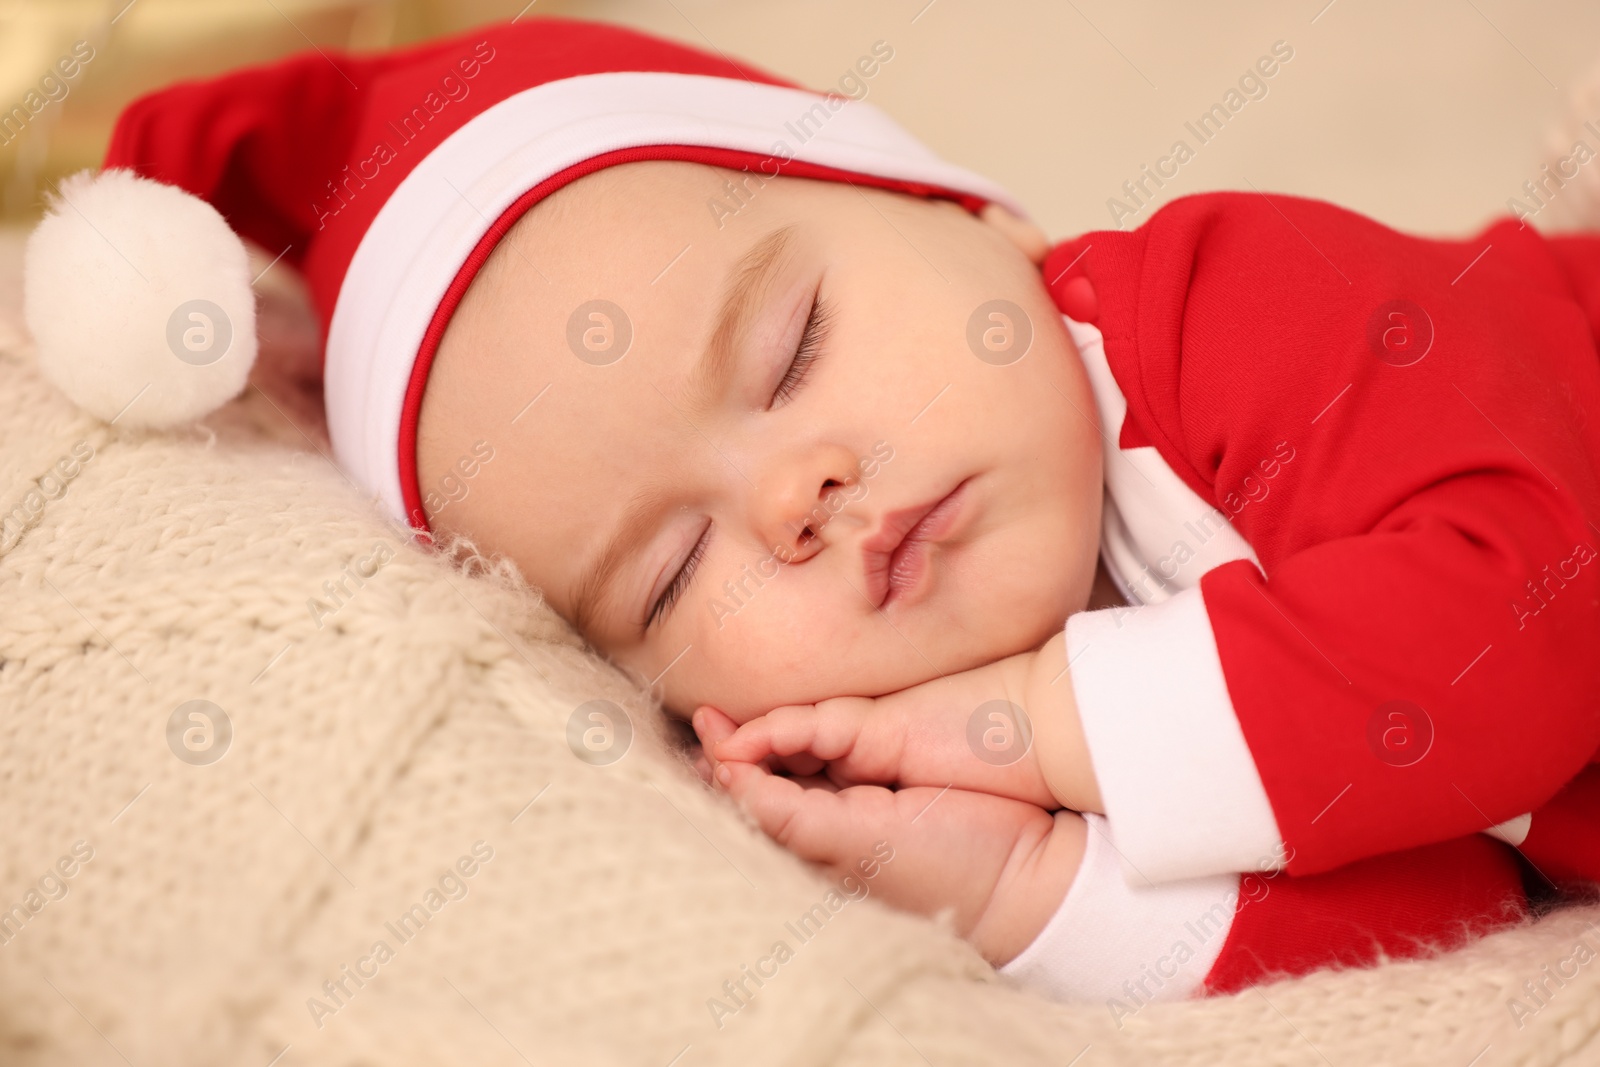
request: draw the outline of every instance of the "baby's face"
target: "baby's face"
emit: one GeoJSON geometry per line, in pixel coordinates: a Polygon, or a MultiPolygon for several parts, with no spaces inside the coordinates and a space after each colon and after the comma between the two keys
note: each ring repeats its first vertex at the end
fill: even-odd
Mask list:
{"type": "Polygon", "coordinates": [[[1095,569],[1101,494],[1101,438],[1084,371],[1036,266],[1007,231],[950,204],[840,183],[783,177],[760,184],[737,172],[678,162],[639,162],[601,170],[553,194],[517,224],[472,286],[447,331],[431,374],[418,437],[421,487],[435,532],[470,536],[485,554],[504,554],[595,647],[654,683],[668,709],[684,715],[710,703],[741,723],[783,704],[890,692],[1042,645],[1087,601],[1095,569]]]}

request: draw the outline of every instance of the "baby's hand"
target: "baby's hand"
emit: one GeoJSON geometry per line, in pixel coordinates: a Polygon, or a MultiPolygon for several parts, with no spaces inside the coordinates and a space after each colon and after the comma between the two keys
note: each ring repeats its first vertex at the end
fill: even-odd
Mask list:
{"type": "Polygon", "coordinates": [[[859,785],[954,787],[1030,803],[1046,809],[1100,810],[1098,789],[1083,741],[1065,665],[1064,642],[1057,640],[1041,649],[876,698],[838,697],[812,704],[780,707],[743,725],[724,739],[712,740],[700,726],[708,708],[696,714],[695,724],[710,761],[764,762],[795,775],[821,775],[838,788],[859,785]]]}
{"type": "MultiPolygon", "coordinates": [[[[996,967],[1010,961],[1038,935],[1064,896],[1082,860],[1086,829],[1082,818],[1071,812],[1048,813],[1036,804],[958,788],[914,787],[890,790],[877,785],[840,785],[821,777],[787,778],[773,775],[761,761],[714,760],[714,776],[772,838],[802,858],[861,878],[863,860],[876,861],[870,888],[896,907],[930,916],[951,909],[956,933],[970,941],[996,967]]],[[[713,709],[700,709],[694,723],[708,749],[722,754],[733,740],[734,723],[713,709]]]]}
{"type": "Polygon", "coordinates": [[[969,722],[975,709],[918,688],[880,698],[838,697],[811,704],[779,707],[745,724],[709,752],[715,761],[765,762],[796,775],[821,775],[838,788],[858,785],[955,787],[983,792],[1051,809],[1062,806],[1045,783],[1027,733],[1003,705],[980,715],[978,750],[969,743],[969,722]]]}

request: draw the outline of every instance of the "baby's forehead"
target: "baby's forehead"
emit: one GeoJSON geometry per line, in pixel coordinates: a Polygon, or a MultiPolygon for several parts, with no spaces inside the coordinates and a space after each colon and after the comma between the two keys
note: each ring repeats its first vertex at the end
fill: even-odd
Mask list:
{"type": "Polygon", "coordinates": [[[657,161],[610,167],[582,177],[546,197],[515,223],[473,282],[457,314],[470,328],[501,317],[526,319],[525,311],[540,310],[563,331],[569,319],[587,320],[586,304],[605,299],[637,320],[654,294],[668,291],[685,301],[695,294],[667,283],[672,275],[695,278],[703,299],[708,297],[717,252],[741,238],[718,233],[702,201],[715,192],[717,169],[699,164],[657,161]]]}
{"type": "Polygon", "coordinates": [[[523,348],[532,357],[566,371],[617,365],[608,378],[625,377],[642,362],[664,371],[662,357],[691,339],[686,335],[705,325],[757,245],[780,229],[803,232],[809,219],[827,216],[808,196],[785,195],[778,183],[820,184],[792,178],[769,179],[762,205],[749,204],[735,226],[719,220],[715,209],[737,172],[698,163],[651,161],[610,167],[578,179],[544,199],[516,223],[477,276],[449,328],[448,337],[523,348]]]}

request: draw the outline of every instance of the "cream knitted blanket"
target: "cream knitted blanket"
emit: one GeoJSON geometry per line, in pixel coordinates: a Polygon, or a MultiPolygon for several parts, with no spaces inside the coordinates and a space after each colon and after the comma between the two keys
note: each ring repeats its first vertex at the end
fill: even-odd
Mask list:
{"type": "Polygon", "coordinates": [[[1544,1064],[1600,1061],[1600,908],[1572,909],[1436,960],[1309,977],[1210,1002],[1150,1006],[1118,1021],[1104,1005],[1059,1007],[1003,982],[971,949],[939,926],[842,893],[748,826],[726,801],[703,788],[674,753],[673,735],[639,686],[593,657],[537,598],[492,569],[454,570],[408,542],[257,394],[187,434],[154,436],[85,419],[36,375],[18,311],[16,236],[0,246],[0,909],[0,1063],[69,1065],[746,1064],[1544,1064]],[[612,701],[611,726],[589,717],[588,701],[612,701]]]}

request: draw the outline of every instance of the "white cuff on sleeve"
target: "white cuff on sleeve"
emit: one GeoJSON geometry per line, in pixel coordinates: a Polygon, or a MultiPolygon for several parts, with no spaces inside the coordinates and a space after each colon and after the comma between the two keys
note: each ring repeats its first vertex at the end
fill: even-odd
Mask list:
{"type": "Polygon", "coordinates": [[[1526,839],[1531,828],[1531,813],[1526,813],[1480,832],[1495,838],[1515,847],[1520,847],[1526,839]]]}
{"type": "Polygon", "coordinates": [[[1122,875],[1117,854],[1105,817],[1085,813],[1089,833],[1082,864],[1064,900],[1037,938],[999,972],[1060,1001],[1106,1001],[1119,1018],[1151,1002],[1181,999],[1199,993],[1227,938],[1238,902],[1239,875],[1226,874],[1159,885],[1129,885],[1122,875]]]}
{"type": "Polygon", "coordinates": [[[1230,700],[1200,587],[1194,587],[1157,604],[1082,612],[1069,617],[1064,638],[1079,715],[1106,813],[1115,826],[1126,878],[1133,884],[1281,868],[1284,851],[1272,809],[1230,700]]]}

